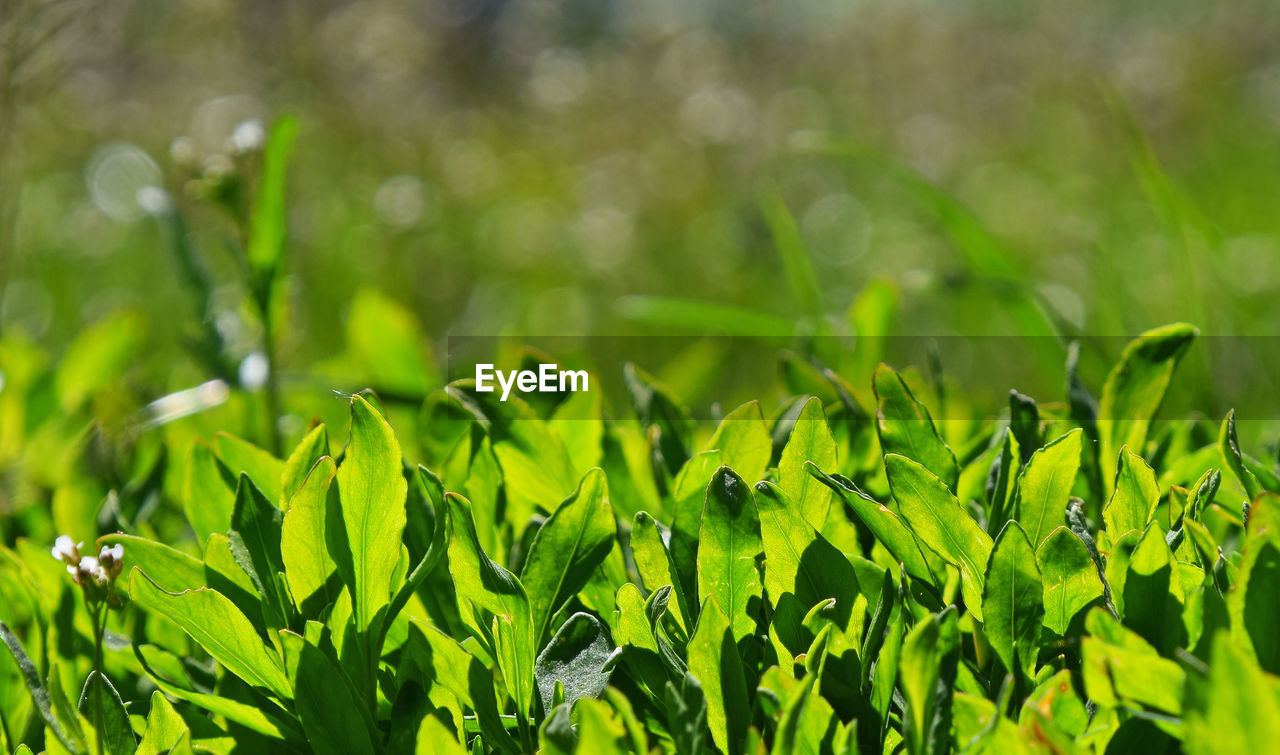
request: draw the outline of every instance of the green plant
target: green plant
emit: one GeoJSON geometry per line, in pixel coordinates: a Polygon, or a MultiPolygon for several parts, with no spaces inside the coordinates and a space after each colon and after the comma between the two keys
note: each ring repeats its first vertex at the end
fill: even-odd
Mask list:
{"type": "MultiPolygon", "coordinates": [[[[1199,420],[1152,423],[1195,329],[1177,324],[1148,332],[1130,344],[1093,403],[1075,378],[1067,401],[1038,403],[1014,393],[1008,415],[943,433],[922,400],[929,389],[914,372],[875,368],[868,407],[830,370],[834,401],[792,394],[769,417],[752,401],[708,429],[689,420],[675,397],[638,368],[627,370],[636,417],[606,417],[598,397],[571,393],[539,408],[455,382],[429,398],[417,435],[431,441],[402,446],[374,395],[351,396],[348,441],[337,446],[323,423],[308,428],[285,459],[225,433],[194,444],[181,467],[183,531],[164,543],[149,518],[96,541],[129,601],[106,622],[114,581],[80,581],[92,621],[85,627],[65,582],[47,580],[56,564],[25,539],[0,552],[11,667],[0,664],[4,746],[118,753],[254,750],[313,752],[833,752],[1233,752],[1274,746],[1280,720],[1279,479],[1276,468],[1241,451],[1233,413],[1212,430],[1199,420]],[[83,675],[86,691],[73,707],[63,691],[83,675]],[[405,458],[438,447],[429,468],[405,458]]],[[[81,562],[69,539],[54,551],[81,562]]]]}

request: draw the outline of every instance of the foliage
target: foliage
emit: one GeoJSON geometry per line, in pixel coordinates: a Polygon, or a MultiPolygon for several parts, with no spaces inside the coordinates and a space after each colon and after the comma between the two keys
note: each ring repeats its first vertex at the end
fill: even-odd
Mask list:
{"type": "Polygon", "coordinates": [[[1271,747],[1280,710],[1277,587],[1280,577],[1280,491],[1274,467],[1243,452],[1232,415],[1218,429],[1192,420],[1156,422],[1155,412],[1195,329],[1177,325],[1142,335],[1113,370],[1087,427],[1068,404],[1015,395],[1009,415],[952,429],[931,418],[928,384],[881,364],[863,389],[783,400],[768,414],[755,402],[726,414],[715,429],[681,419],[681,401],[638,369],[629,371],[636,413],[606,416],[602,403],[495,401],[462,380],[434,393],[413,434],[396,433],[375,394],[350,396],[347,427],[313,424],[284,457],[222,432],[142,459],[126,483],[89,465],[75,466],[55,492],[51,520],[77,537],[89,531],[119,578],[101,578],[119,611],[105,612],[83,565],[73,581],[44,547],[22,536],[0,553],[6,653],[0,656],[3,749],[125,753],[178,751],[455,752],[781,753],[1173,750],[1222,752],[1271,747]],[[1088,469],[1109,470],[1100,490],[1088,469]],[[79,608],[77,585],[93,612],[79,608]]]}

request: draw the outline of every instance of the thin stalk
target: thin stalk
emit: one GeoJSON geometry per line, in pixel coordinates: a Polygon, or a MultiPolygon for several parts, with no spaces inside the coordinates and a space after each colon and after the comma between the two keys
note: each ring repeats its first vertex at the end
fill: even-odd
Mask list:
{"type": "Polygon", "coordinates": [[[94,720],[97,755],[104,755],[105,721],[105,714],[103,708],[103,682],[105,678],[103,674],[102,649],[105,626],[105,604],[99,603],[90,607],[90,614],[92,619],[94,632],[94,673],[97,677],[94,681],[93,699],[94,707],[94,720]]]}
{"type": "Polygon", "coordinates": [[[264,356],[267,363],[267,373],[265,385],[265,394],[269,425],[269,436],[272,452],[278,456],[282,454],[283,444],[279,428],[279,419],[281,415],[281,405],[274,332],[269,304],[270,296],[269,291],[258,300],[263,324],[264,356]]]}

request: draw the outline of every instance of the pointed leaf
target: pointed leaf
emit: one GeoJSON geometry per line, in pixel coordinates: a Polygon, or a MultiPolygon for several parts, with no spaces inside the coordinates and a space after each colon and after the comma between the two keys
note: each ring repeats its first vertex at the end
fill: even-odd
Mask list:
{"type": "Polygon", "coordinates": [[[824,472],[814,464],[808,463],[805,468],[810,474],[833,490],[858,519],[874,534],[876,538],[890,553],[896,561],[904,564],[907,571],[911,576],[933,583],[936,579],[929,566],[912,531],[902,519],[890,509],[848,483],[824,472]]]}
{"type": "Polygon", "coordinates": [[[283,515],[280,509],[267,500],[247,476],[242,474],[239,480],[231,527],[227,534],[232,554],[236,562],[249,576],[256,590],[265,599],[267,615],[275,617],[274,627],[286,626],[293,610],[292,605],[286,605],[288,599],[277,587],[276,576],[286,570],[281,551],[281,532],[283,515]]]}
{"type": "Polygon", "coordinates": [[[131,572],[130,593],[133,601],[145,609],[156,612],[178,625],[226,669],[252,686],[263,688],[283,700],[288,700],[293,693],[278,659],[269,653],[250,622],[227,598],[212,589],[204,588],[173,594],[162,589],[144,572],[136,568],[131,572]]]}
{"type": "MultiPolygon", "coordinates": [[[[835,599],[833,618],[842,633],[848,630],[853,605],[859,593],[858,579],[848,558],[824,538],[805,521],[797,507],[780,487],[769,482],[761,482],[755,486],[755,498],[759,511],[766,563],[764,583],[776,612],[774,622],[779,615],[789,610],[802,615],[827,599],[835,599]]],[[[802,647],[789,646],[793,656],[805,651],[802,647]]]]}
{"type": "Polygon", "coordinates": [[[1035,452],[1020,475],[1018,485],[1018,519],[1034,548],[1039,546],[1052,530],[1065,523],[1067,505],[1080,463],[1082,431],[1078,427],[1035,452]]]}
{"type": "Polygon", "coordinates": [[[1198,333],[1198,329],[1186,324],[1173,324],[1145,332],[1127,346],[1105,382],[1099,406],[1100,461],[1103,481],[1109,482],[1113,479],[1118,450],[1126,446],[1141,452],[1145,444],[1150,423],[1157,413],[1178,363],[1198,333]]]}
{"type": "MultiPolygon", "coordinates": [[[[407,483],[403,474],[400,447],[390,426],[364,398],[354,395],[351,400],[351,435],[344,459],[336,476],[341,501],[342,531],[350,556],[349,567],[345,557],[334,557],[352,596],[355,627],[361,637],[376,636],[381,629],[382,611],[389,603],[393,587],[393,576],[401,559],[401,543],[406,520],[407,483]]],[[[363,639],[366,664],[376,669],[376,648],[363,639]]]]}
{"type": "Polygon", "coordinates": [[[574,493],[557,507],[535,535],[520,580],[529,596],[534,639],[539,645],[548,633],[552,616],[570,598],[581,590],[612,548],[615,536],[615,525],[603,471],[596,467],[587,473],[574,493]]]}
{"type": "Polygon", "coordinates": [[[821,469],[834,469],[837,463],[837,447],[828,425],[821,401],[811,397],[804,405],[794,425],[787,443],[783,449],[778,468],[778,486],[798,506],[802,518],[815,528],[820,529],[825,523],[833,492],[807,472],[804,465],[811,462],[821,469]]]}
{"type": "Polygon", "coordinates": [[[960,569],[966,607],[981,621],[982,617],[980,608],[985,567],[993,546],[991,539],[968,514],[941,481],[918,463],[896,454],[889,454],[884,458],[890,486],[903,517],[911,526],[917,536],[940,556],[960,569]]]}
{"type": "Polygon", "coordinates": [[[216,458],[212,449],[202,441],[197,441],[192,446],[187,462],[182,491],[182,500],[184,511],[202,546],[212,533],[224,533],[229,528],[235,501],[235,478],[216,458]]]}
{"type": "Polygon", "coordinates": [[[91,671],[85,682],[78,706],[79,712],[90,721],[96,721],[96,711],[102,710],[101,730],[95,731],[94,736],[101,738],[106,753],[113,755],[133,755],[138,745],[123,702],[118,692],[106,677],[95,671],[91,671]]]}
{"type": "Polygon", "coordinates": [[[1243,454],[1239,446],[1235,423],[1235,411],[1233,408],[1227,415],[1221,426],[1218,443],[1219,449],[1226,465],[1230,469],[1246,492],[1247,497],[1251,500],[1257,497],[1262,491],[1262,487],[1257,477],[1248,467],[1243,454]]]}
{"type": "Polygon", "coordinates": [[[722,465],[722,456],[719,450],[696,453],[683,466],[676,477],[672,493],[672,513],[670,551],[685,595],[691,606],[696,606],[699,602],[697,591],[697,560],[698,542],[707,488],[715,473],[722,465]]]}
{"type": "Polygon", "coordinates": [[[1112,494],[1102,512],[1107,532],[1113,543],[1129,531],[1144,531],[1159,502],[1160,493],[1154,470],[1141,458],[1125,447],[1121,449],[1112,494]]]}
{"type": "Polygon", "coordinates": [[[282,494],[282,478],[284,471],[284,463],[265,450],[229,433],[219,432],[214,435],[212,446],[217,459],[230,471],[232,480],[236,480],[243,474],[247,474],[252,481],[274,505],[279,505],[282,494]]]}
{"type": "MultiPolygon", "coordinates": [[[[301,607],[312,595],[324,590],[337,565],[326,547],[326,526],[330,514],[328,504],[337,467],[330,457],[324,456],[317,462],[290,500],[282,521],[280,550],[291,593],[301,607]]],[[[331,603],[338,596],[325,595],[324,605],[331,603]]]]}
{"type": "Polygon", "coordinates": [[[875,371],[873,385],[878,404],[877,413],[877,427],[883,453],[902,455],[918,463],[944,482],[948,489],[955,490],[959,477],[959,469],[954,454],[939,435],[926,407],[916,399],[899,374],[885,364],[881,364],[875,371]]]}
{"type": "Polygon", "coordinates": [[[656,521],[643,510],[635,515],[631,532],[630,543],[632,554],[645,589],[652,592],[670,584],[676,603],[676,610],[672,613],[675,620],[686,633],[693,623],[689,605],[675,570],[674,562],[665,547],[656,521]]]}
{"type": "Polygon", "coordinates": [[[706,599],[700,611],[698,624],[688,646],[689,673],[696,679],[705,694],[707,722],[714,742],[727,755],[741,755],[744,750],[744,740],[750,721],[750,705],[743,666],[728,619],[715,596],[706,599]]]}
{"type": "Polygon", "coordinates": [[[714,596],[729,616],[735,641],[743,639],[755,631],[762,600],[762,584],[756,562],[763,551],[758,513],[751,488],[729,467],[720,467],[707,489],[700,531],[698,557],[698,592],[704,599],[714,596]]]}
{"type": "Polygon", "coordinates": [[[1084,543],[1065,526],[1054,529],[1036,552],[1036,561],[1039,566],[1043,583],[1044,625],[1061,636],[1066,634],[1071,621],[1080,610],[1103,596],[1103,586],[1096,567],[1084,543]]]}
{"type": "Polygon", "coordinates": [[[150,708],[143,737],[137,748],[136,755],[163,755],[170,752],[184,735],[189,736],[189,728],[187,723],[175,710],[163,693],[158,690],[152,693],[150,700],[150,708]]]}
{"type": "Polygon", "coordinates": [[[1033,674],[1036,664],[1041,623],[1045,615],[1043,583],[1030,540],[1018,522],[1010,522],[1000,533],[992,550],[986,572],[983,596],[984,629],[989,640],[1007,670],[1025,672],[1029,678],[1033,674]]]}
{"type": "Polygon", "coordinates": [[[285,461],[282,477],[282,502],[287,505],[297,493],[316,464],[323,457],[329,456],[328,438],[325,426],[321,423],[311,430],[302,440],[285,461]]]}
{"type": "Polygon", "coordinates": [[[341,755],[378,752],[370,721],[361,714],[363,710],[345,675],[323,651],[292,632],[282,632],[282,643],[297,657],[297,681],[295,687],[295,706],[312,749],[321,755],[341,755]]]}
{"type": "Polygon", "coordinates": [[[772,441],[758,401],[752,401],[737,408],[724,417],[708,444],[707,450],[720,450],[720,464],[733,468],[747,481],[759,480],[763,477],[772,453],[772,441]]]}

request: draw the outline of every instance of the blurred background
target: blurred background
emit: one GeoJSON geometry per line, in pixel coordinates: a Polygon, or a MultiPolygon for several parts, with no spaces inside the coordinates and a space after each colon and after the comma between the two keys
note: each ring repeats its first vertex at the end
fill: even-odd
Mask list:
{"type": "MultiPolygon", "coordinates": [[[[29,393],[50,390],[63,410],[122,417],[169,393],[204,387],[151,416],[198,407],[239,386],[255,391],[277,375],[320,396],[373,384],[411,404],[439,385],[450,336],[648,335],[675,332],[771,336],[1020,336],[1047,341],[1045,383],[1059,388],[1067,339],[1131,335],[1181,319],[1218,338],[1275,335],[1280,309],[1280,18],[1270,0],[1070,3],[674,0],[239,2],[235,0],[0,0],[0,375],[27,403],[7,414],[10,459],[33,423],[29,393]],[[296,126],[284,189],[285,252],[269,281],[245,261],[266,169],[263,144],[296,126]]],[[[715,353],[691,353],[668,378],[692,400],[717,388],[684,375],[707,374],[715,353]]],[[[258,434],[296,436],[314,409],[291,402],[287,386],[272,400],[291,423],[258,434]]],[[[1271,376],[1243,357],[1213,379],[1264,388],[1271,376]]],[[[862,388],[871,373],[848,376],[862,388]]]]}

